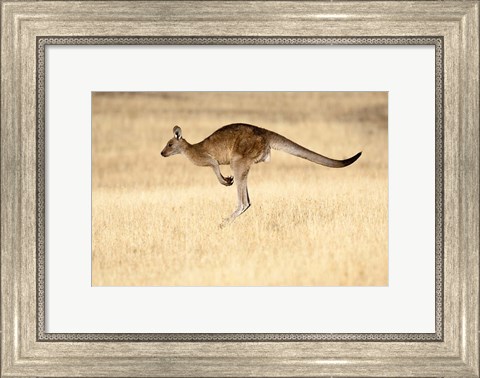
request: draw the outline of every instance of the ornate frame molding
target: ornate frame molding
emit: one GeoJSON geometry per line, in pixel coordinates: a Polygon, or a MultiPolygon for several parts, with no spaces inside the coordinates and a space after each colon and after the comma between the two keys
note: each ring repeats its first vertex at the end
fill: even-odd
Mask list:
{"type": "Polygon", "coordinates": [[[479,78],[479,1],[334,1],[124,1],[30,1],[1,0],[1,99],[0,103],[1,213],[0,247],[1,251],[1,373],[5,376],[27,377],[50,376],[328,376],[423,376],[479,377],[479,212],[479,137],[480,133],[479,78]],[[385,41],[422,41],[436,46],[437,60],[442,62],[443,79],[436,81],[437,90],[444,94],[436,103],[437,126],[443,125],[441,132],[437,129],[436,142],[443,143],[441,152],[436,151],[437,173],[444,181],[436,183],[436,229],[442,235],[435,248],[443,250],[436,267],[437,293],[436,333],[401,339],[391,335],[379,335],[372,338],[351,335],[346,339],[317,335],[300,339],[269,335],[210,337],[191,334],[192,338],[171,335],[162,340],[153,335],[125,335],[120,341],[115,335],[69,336],[42,333],[44,317],[37,306],[42,304],[42,282],[40,273],[43,224],[37,217],[39,208],[43,206],[41,178],[43,171],[40,128],[42,96],[38,93],[41,65],[36,66],[40,50],[48,43],[129,42],[156,43],[163,41],[156,36],[183,44],[282,43],[319,43],[320,39],[333,43],[385,41]]]}

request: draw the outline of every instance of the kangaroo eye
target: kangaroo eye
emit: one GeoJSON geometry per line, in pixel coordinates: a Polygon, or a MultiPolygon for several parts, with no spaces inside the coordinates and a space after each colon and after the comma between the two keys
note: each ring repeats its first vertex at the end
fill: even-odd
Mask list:
{"type": "Polygon", "coordinates": [[[170,143],[169,142],[168,147],[172,147],[172,145],[174,144],[170,143]]]}

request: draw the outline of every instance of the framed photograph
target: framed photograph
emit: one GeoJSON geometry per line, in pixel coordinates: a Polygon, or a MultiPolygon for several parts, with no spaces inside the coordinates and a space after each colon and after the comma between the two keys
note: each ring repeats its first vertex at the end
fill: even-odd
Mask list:
{"type": "Polygon", "coordinates": [[[479,377],[479,1],[312,2],[154,1],[83,2],[1,1],[1,376],[29,377],[292,376],[340,376],[479,377]]]}

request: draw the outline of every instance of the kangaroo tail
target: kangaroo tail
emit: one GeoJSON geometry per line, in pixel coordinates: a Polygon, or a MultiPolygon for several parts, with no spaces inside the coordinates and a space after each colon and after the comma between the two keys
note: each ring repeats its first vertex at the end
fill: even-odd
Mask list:
{"type": "Polygon", "coordinates": [[[357,153],[357,154],[347,159],[343,160],[337,160],[329,158],[307,149],[284,137],[271,131],[270,140],[270,147],[277,150],[283,151],[298,157],[306,159],[317,164],[329,167],[335,168],[339,168],[348,166],[353,163],[361,156],[362,152],[357,153]]]}

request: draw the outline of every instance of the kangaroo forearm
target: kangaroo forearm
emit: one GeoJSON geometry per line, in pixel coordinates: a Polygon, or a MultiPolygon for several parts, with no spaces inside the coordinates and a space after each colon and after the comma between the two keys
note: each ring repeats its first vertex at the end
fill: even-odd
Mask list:
{"type": "Polygon", "coordinates": [[[225,177],[222,175],[218,164],[213,164],[212,167],[216,176],[217,176],[218,181],[223,185],[228,186],[232,185],[234,180],[232,176],[225,177]]]}
{"type": "Polygon", "coordinates": [[[225,178],[221,173],[220,169],[218,165],[213,165],[211,166],[217,178],[222,185],[225,182],[225,178]]]}

